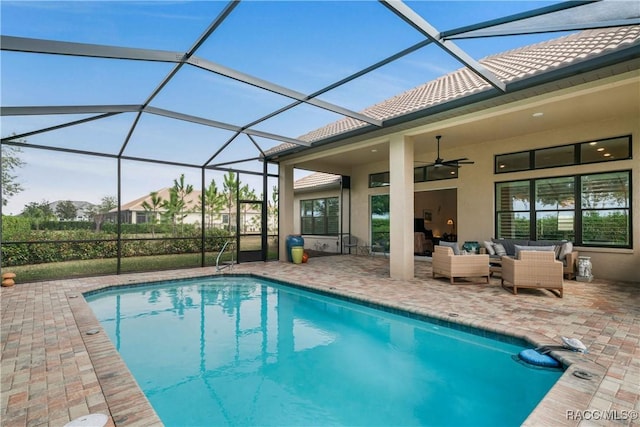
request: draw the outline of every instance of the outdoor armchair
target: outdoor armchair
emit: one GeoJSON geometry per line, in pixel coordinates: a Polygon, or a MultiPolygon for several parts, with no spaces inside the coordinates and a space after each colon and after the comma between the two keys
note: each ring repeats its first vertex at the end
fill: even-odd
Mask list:
{"type": "Polygon", "coordinates": [[[514,294],[517,294],[517,288],[529,288],[546,289],[551,291],[561,298],[563,295],[563,264],[555,259],[554,251],[520,251],[518,260],[508,257],[502,257],[502,274],[501,282],[503,287],[511,287],[514,294]]]}
{"type": "Polygon", "coordinates": [[[455,278],[482,277],[486,278],[486,283],[489,283],[489,255],[454,255],[453,251],[451,247],[438,245],[434,247],[432,259],[432,276],[434,279],[437,275],[450,278],[451,284],[456,283],[455,278]]]}

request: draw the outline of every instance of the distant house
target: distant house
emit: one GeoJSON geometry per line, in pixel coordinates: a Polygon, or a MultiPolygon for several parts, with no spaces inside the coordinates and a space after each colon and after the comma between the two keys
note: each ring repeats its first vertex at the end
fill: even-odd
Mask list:
{"type": "MultiPolygon", "coordinates": [[[[151,194],[148,194],[126,203],[121,206],[121,219],[123,223],[132,224],[139,224],[151,222],[154,212],[144,208],[145,201],[149,206],[153,206],[151,194]]],[[[183,223],[188,224],[200,224],[201,220],[200,200],[201,192],[195,190],[185,197],[186,206],[185,210],[187,216],[184,218],[183,223]]],[[[157,195],[162,201],[166,201],[170,199],[170,187],[157,190],[157,195]]],[[[167,210],[159,206],[155,215],[159,216],[167,210]]],[[[111,214],[117,214],[118,209],[115,208],[110,211],[111,214]]]]}
{"type": "MultiPolygon", "coordinates": [[[[153,206],[151,193],[126,203],[121,206],[121,217],[122,223],[131,224],[139,224],[151,222],[155,214],[159,219],[166,210],[164,207],[159,206],[155,213],[150,210],[144,208],[145,201],[148,206],[153,206]]],[[[185,197],[186,206],[185,211],[186,217],[181,221],[185,224],[193,224],[200,225],[202,221],[201,198],[201,191],[195,190],[185,197]]],[[[236,208],[233,204],[230,208],[224,206],[222,210],[211,217],[207,215],[205,217],[205,222],[209,228],[227,229],[229,225],[229,220],[231,217],[231,230],[235,229],[236,208]]],[[[260,209],[257,209],[248,209],[240,214],[245,216],[241,222],[241,228],[245,231],[256,231],[259,226],[254,224],[259,223],[260,209]]],[[[162,201],[166,201],[170,199],[170,188],[168,187],[156,191],[157,195],[162,201]]],[[[118,210],[116,207],[109,212],[114,218],[117,214],[118,210]]]]}
{"type": "MultiPolygon", "coordinates": [[[[71,221],[87,221],[91,220],[91,211],[97,206],[89,202],[83,201],[70,201],[76,209],[76,217],[71,221]]],[[[48,205],[55,214],[58,206],[60,204],[68,201],[64,200],[60,200],[49,203],[48,205]]]]}

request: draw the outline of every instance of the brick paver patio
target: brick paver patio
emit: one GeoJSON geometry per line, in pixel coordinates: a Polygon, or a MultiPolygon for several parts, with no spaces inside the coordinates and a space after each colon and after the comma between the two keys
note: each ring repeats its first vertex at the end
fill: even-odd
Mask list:
{"type": "MultiPolygon", "coordinates": [[[[564,299],[557,298],[546,290],[521,290],[516,297],[501,287],[499,278],[493,278],[490,284],[451,285],[447,279],[432,280],[429,261],[416,261],[416,279],[409,281],[390,280],[388,259],[381,257],[353,256],[314,257],[306,264],[297,265],[277,262],[241,264],[222,273],[251,273],[341,294],[356,299],[390,306],[466,325],[526,338],[534,345],[560,345],[560,336],[577,337],[589,347],[588,354],[558,351],[553,354],[568,365],[568,370],[526,421],[525,425],[627,425],[640,426],[640,283],[617,283],[595,280],[591,283],[565,281],[564,299]],[[573,374],[581,370],[592,375],[587,381],[573,374]]],[[[214,268],[172,271],[20,284],[1,290],[2,325],[1,396],[1,426],[61,426],[78,417],[92,413],[102,413],[110,416],[110,425],[149,426],[162,424],[142,393],[105,333],[89,335],[85,332],[100,326],[81,294],[86,291],[119,285],[217,274],[214,268]]]]}

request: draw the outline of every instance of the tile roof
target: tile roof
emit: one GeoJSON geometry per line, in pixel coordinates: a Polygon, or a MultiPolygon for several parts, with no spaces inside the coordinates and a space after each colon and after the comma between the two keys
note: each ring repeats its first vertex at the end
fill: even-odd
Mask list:
{"type": "MultiPolygon", "coordinates": [[[[479,61],[485,67],[494,73],[507,84],[553,70],[568,66],[580,61],[591,59],[614,50],[640,44],[640,26],[631,26],[588,30],[532,45],[527,46],[487,57],[479,61]]],[[[467,68],[461,68],[437,79],[426,83],[367,108],[362,113],[377,119],[386,120],[490,89],[490,85],[467,68]]],[[[298,137],[303,141],[314,142],[365,126],[366,123],[350,118],[344,118],[298,137]]],[[[273,148],[268,154],[275,154],[298,146],[286,143],[273,148]]]]}
{"type": "MultiPolygon", "coordinates": [[[[152,205],[151,200],[151,194],[146,195],[122,205],[121,210],[124,211],[144,211],[143,203],[146,201],[149,205],[152,205]]],[[[185,201],[189,207],[196,207],[200,205],[200,199],[201,191],[197,190],[193,190],[190,194],[185,197],[185,201]]],[[[158,195],[163,200],[170,200],[170,187],[166,187],[156,191],[158,195]]],[[[117,212],[118,208],[114,208],[111,212],[117,212]]],[[[162,207],[160,210],[164,210],[162,207]]]]}
{"type": "Polygon", "coordinates": [[[311,188],[318,189],[318,187],[336,185],[340,183],[341,177],[340,175],[336,175],[325,173],[320,172],[316,172],[302,178],[294,182],[294,190],[301,190],[311,188]]]}

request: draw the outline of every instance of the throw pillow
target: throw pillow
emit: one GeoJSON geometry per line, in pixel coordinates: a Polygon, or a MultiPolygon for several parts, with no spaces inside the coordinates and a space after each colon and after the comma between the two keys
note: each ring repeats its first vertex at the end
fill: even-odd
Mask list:
{"type": "Polygon", "coordinates": [[[439,245],[451,247],[454,253],[454,255],[460,255],[460,250],[459,250],[457,242],[452,242],[440,241],[439,245]]]}
{"type": "Polygon", "coordinates": [[[566,256],[572,252],[573,252],[573,246],[572,242],[564,242],[560,251],[559,260],[564,260],[566,256]]]}
{"type": "Polygon", "coordinates": [[[507,253],[504,247],[501,243],[494,243],[494,250],[496,255],[501,256],[506,256],[507,254],[507,253]]]}
{"type": "Polygon", "coordinates": [[[530,243],[526,240],[512,239],[491,239],[495,243],[500,243],[505,249],[507,255],[511,256],[515,256],[515,245],[527,246],[530,243]]]}
{"type": "Polygon", "coordinates": [[[488,241],[484,241],[483,244],[489,255],[496,255],[493,245],[493,243],[488,241]]]}
{"type": "Polygon", "coordinates": [[[558,260],[560,260],[560,255],[562,247],[562,244],[558,245],[556,245],[554,246],[555,258],[558,260]]]}

